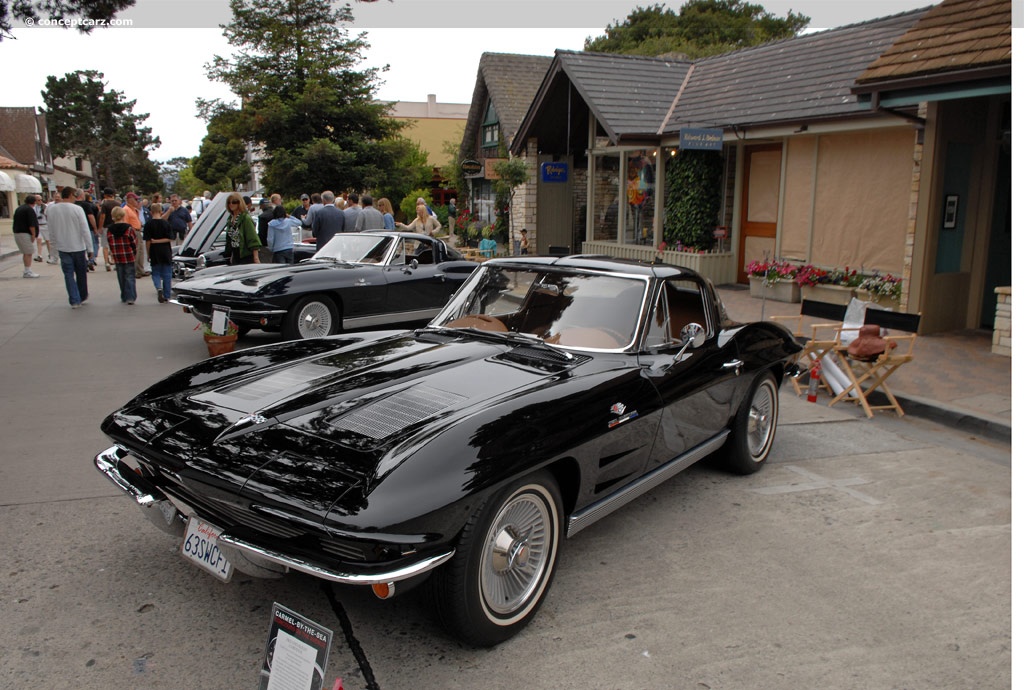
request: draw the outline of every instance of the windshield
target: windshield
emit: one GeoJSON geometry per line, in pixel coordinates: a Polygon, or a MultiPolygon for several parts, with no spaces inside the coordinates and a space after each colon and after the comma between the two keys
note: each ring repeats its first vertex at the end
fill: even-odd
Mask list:
{"type": "Polygon", "coordinates": [[[535,336],[549,344],[591,350],[621,350],[633,343],[638,329],[647,282],[644,278],[540,269],[523,270],[490,264],[482,266],[455,295],[450,303],[432,322],[432,327],[467,328],[500,333],[512,332],[535,336]]]}
{"type": "Polygon", "coordinates": [[[384,263],[388,257],[395,240],[392,236],[350,233],[338,233],[323,247],[314,255],[313,260],[320,259],[356,263],[370,263],[375,264],[384,263]]]}

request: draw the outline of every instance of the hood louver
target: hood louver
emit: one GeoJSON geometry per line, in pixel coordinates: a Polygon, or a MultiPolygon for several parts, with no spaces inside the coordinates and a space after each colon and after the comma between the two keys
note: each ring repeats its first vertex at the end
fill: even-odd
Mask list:
{"type": "Polygon", "coordinates": [[[336,418],[330,422],[333,427],[377,440],[385,439],[429,418],[437,415],[463,402],[467,398],[462,395],[427,386],[418,386],[411,389],[399,392],[359,408],[351,412],[336,418]]]}

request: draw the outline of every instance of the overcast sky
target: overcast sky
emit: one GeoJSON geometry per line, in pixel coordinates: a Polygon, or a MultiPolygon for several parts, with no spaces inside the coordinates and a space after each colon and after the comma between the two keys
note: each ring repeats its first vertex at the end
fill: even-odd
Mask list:
{"type": "MultiPolygon", "coordinates": [[[[41,92],[47,76],[88,69],[103,72],[108,89],[114,89],[137,101],[136,111],[151,115],[146,123],[163,143],[150,157],[157,160],[197,155],[206,124],[195,115],[195,98],[235,100],[224,85],[206,79],[204,67],[216,55],[229,55],[231,51],[218,26],[231,20],[227,0],[138,0],[135,7],[117,17],[129,27],[95,30],[90,36],[57,27],[15,28],[14,39],[0,41],[0,60],[8,77],[0,99],[0,106],[43,106],[41,92]]],[[[480,55],[485,51],[553,56],[555,49],[582,50],[586,37],[602,35],[605,26],[624,19],[633,8],[653,4],[645,0],[384,0],[354,4],[355,22],[351,31],[366,31],[370,48],[364,56],[366,66],[389,67],[377,96],[385,100],[425,101],[433,93],[440,102],[470,103],[480,55]]],[[[810,28],[831,28],[927,6],[930,2],[910,0],[763,0],[760,4],[778,16],[792,10],[811,17],[810,28]]],[[[665,5],[677,10],[680,5],[670,2],[665,5]]]]}

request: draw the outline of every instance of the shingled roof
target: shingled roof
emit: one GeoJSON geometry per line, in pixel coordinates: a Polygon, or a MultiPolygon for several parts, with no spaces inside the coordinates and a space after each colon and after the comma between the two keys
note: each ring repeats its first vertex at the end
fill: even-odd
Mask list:
{"type": "Polygon", "coordinates": [[[855,81],[859,84],[868,84],[882,80],[906,79],[959,71],[964,71],[965,78],[974,78],[969,71],[1003,65],[1008,73],[1011,63],[1011,31],[1012,9],[1010,0],[946,0],[927,12],[914,27],[907,32],[869,66],[855,81]]]}
{"type": "Polygon", "coordinates": [[[926,10],[918,10],[862,23],[778,41],[699,60],[689,80],[681,86],[678,99],[661,129],[662,133],[682,127],[724,127],[792,123],[855,115],[868,112],[851,92],[855,79],[925,14],[926,10]]]}
{"type": "Polygon", "coordinates": [[[493,103],[502,134],[506,137],[505,145],[509,145],[519,128],[552,60],[551,57],[494,53],[483,53],[480,59],[477,78],[462,144],[462,151],[472,150],[476,141],[488,103],[493,103]]]}

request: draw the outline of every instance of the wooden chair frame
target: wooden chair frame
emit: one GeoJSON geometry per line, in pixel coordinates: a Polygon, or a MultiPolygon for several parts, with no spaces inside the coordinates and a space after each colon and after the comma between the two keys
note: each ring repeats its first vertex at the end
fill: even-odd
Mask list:
{"type": "Polygon", "coordinates": [[[896,348],[888,348],[876,358],[866,361],[850,356],[846,345],[840,342],[841,331],[854,329],[842,329],[837,335],[833,350],[851,383],[828,403],[830,407],[841,400],[855,400],[863,409],[868,418],[872,418],[876,410],[893,409],[900,418],[906,414],[887,384],[887,380],[899,367],[913,360],[913,350],[920,324],[921,314],[894,312],[869,308],[865,314],[865,325],[875,324],[882,328],[900,332],[900,334],[883,336],[887,343],[895,344],[896,348]],[[869,396],[877,390],[881,391],[888,400],[888,404],[870,403],[869,396]],[[847,397],[850,392],[854,397],[847,397]]]}
{"type": "MultiPolygon", "coordinates": [[[[790,379],[797,395],[802,395],[809,385],[809,373],[815,361],[825,356],[839,343],[839,337],[847,306],[813,300],[802,300],[800,314],[792,316],[770,316],[771,320],[779,322],[796,321],[796,326],[790,328],[798,342],[803,346],[801,352],[794,356],[794,361],[801,369],[800,374],[790,379]],[[812,323],[811,320],[825,320],[830,323],[812,323]]],[[[829,393],[833,393],[823,377],[820,383],[829,393]]]]}

